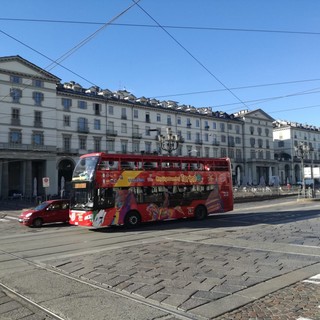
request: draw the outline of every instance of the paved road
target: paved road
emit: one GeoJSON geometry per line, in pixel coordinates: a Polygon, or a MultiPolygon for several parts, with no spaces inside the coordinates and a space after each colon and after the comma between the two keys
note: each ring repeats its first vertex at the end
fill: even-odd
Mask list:
{"type": "MultiPolygon", "coordinates": [[[[200,222],[171,222],[147,225],[138,230],[128,232],[120,229],[110,229],[100,232],[59,225],[39,230],[24,228],[11,219],[18,213],[11,210],[0,226],[0,240],[3,245],[0,263],[0,279],[9,289],[13,288],[57,314],[63,319],[78,319],[79,314],[86,314],[86,319],[118,319],[178,319],[320,319],[320,225],[319,204],[314,202],[298,203],[293,199],[238,205],[235,211],[200,222]],[[62,272],[65,277],[53,272],[62,272]],[[31,265],[23,258],[36,264],[31,265]],[[116,308],[120,301],[122,308],[116,308]],[[106,307],[101,307],[102,300],[106,307]]],[[[0,319],[23,319],[16,316],[19,302],[22,309],[30,310],[29,306],[21,303],[4,288],[0,297],[0,319]]]]}

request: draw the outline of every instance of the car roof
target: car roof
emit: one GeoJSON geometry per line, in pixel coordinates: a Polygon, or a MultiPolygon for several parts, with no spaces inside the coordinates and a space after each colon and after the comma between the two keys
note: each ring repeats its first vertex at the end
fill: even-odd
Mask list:
{"type": "Polygon", "coordinates": [[[48,204],[55,203],[66,202],[70,201],[67,199],[55,199],[53,200],[48,200],[44,202],[47,202],[48,204]]]}

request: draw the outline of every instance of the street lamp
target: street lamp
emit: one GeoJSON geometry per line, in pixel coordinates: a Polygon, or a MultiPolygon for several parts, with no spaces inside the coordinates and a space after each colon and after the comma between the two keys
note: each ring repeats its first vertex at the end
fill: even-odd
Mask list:
{"type": "MultiPolygon", "coordinates": [[[[295,152],[297,157],[301,159],[302,175],[302,194],[304,198],[306,196],[305,189],[305,185],[304,166],[304,159],[308,156],[314,151],[313,148],[307,145],[302,142],[300,142],[299,145],[295,146],[294,145],[295,152]]],[[[312,199],[314,196],[314,189],[313,172],[312,163],[311,166],[311,177],[313,182],[312,189],[312,199]]]]}
{"type": "Polygon", "coordinates": [[[178,135],[172,133],[172,131],[170,127],[165,129],[167,131],[166,135],[161,135],[158,129],[151,129],[148,131],[157,131],[158,133],[158,140],[160,144],[161,149],[167,151],[170,157],[174,150],[177,150],[179,146],[180,138],[178,135]]]}

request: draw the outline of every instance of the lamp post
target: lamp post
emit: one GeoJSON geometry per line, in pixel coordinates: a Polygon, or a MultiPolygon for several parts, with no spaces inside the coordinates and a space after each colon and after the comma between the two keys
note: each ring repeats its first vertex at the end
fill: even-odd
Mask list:
{"type": "MultiPolygon", "coordinates": [[[[304,159],[313,152],[313,148],[301,142],[296,146],[294,147],[295,151],[297,157],[301,159],[302,175],[302,196],[305,197],[306,197],[305,189],[305,185],[304,166],[304,159]]],[[[313,179],[313,166],[311,163],[311,175],[312,181],[313,179]]],[[[312,192],[312,199],[314,196],[314,181],[313,180],[312,192]]]]}
{"type": "Polygon", "coordinates": [[[167,151],[170,157],[173,151],[178,149],[180,140],[180,137],[177,135],[172,133],[172,129],[170,127],[165,129],[167,133],[164,135],[160,134],[159,130],[157,129],[151,129],[148,131],[157,131],[158,133],[158,140],[160,144],[161,149],[167,151]]]}

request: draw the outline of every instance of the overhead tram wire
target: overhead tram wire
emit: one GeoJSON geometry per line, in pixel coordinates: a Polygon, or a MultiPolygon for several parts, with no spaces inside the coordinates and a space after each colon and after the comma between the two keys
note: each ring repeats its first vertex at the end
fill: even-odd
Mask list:
{"type": "MultiPolygon", "coordinates": [[[[163,28],[170,29],[184,29],[189,30],[212,31],[220,31],[243,32],[270,33],[289,34],[312,35],[320,35],[320,32],[302,31],[280,30],[257,29],[241,28],[232,28],[210,27],[186,26],[162,25],[163,28]]],[[[104,25],[104,22],[80,21],[64,20],[42,19],[36,19],[14,18],[1,18],[0,16],[0,21],[30,22],[54,23],[73,24],[101,25],[104,25]]],[[[156,28],[159,28],[159,25],[142,24],[126,23],[109,23],[114,26],[133,27],[156,28]]]]}
{"type": "Polygon", "coordinates": [[[137,6],[151,19],[177,44],[194,60],[208,73],[219,83],[234,97],[246,107],[247,107],[245,103],[235,94],[216,76],[198,59],[170,33],[156,20],[143,8],[139,5],[137,0],[132,0],[133,3],[136,3],[137,6]]]}
{"type": "MultiPolygon", "coordinates": [[[[135,2],[122,11],[109,21],[107,22],[101,27],[89,36],[80,42],[80,43],[69,50],[64,54],[60,57],[58,59],[54,60],[28,45],[10,35],[2,30],[0,30],[0,32],[23,45],[24,46],[44,57],[50,61],[51,61],[51,64],[44,68],[43,69],[47,71],[50,71],[58,65],[59,66],[86,81],[95,86],[97,85],[79,75],[67,68],[62,65],[61,62],[62,62],[79,49],[86,44],[92,39],[101,31],[108,26],[114,21],[120,17],[137,4],[140,0],[137,0],[137,2],[135,2]]],[[[0,101],[4,101],[5,98],[9,97],[9,95],[3,97],[0,101]]],[[[24,88],[23,89],[27,88],[27,83],[24,88]]]]}
{"type": "MultiPolygon", "coordinates": [[[[320,81],[320,78],[315,78],[315,79],[295,80],[294,81],[278,82],[266,84],[248,85],[250,86],[233,87],[229,89],[231,90],[235,90],[250,89],[255,88],[272,86],[283,85],[301,83],[311,82],[320,81]]],[[[192,95],[209,93],[226,91],[228,89],[214,89],[210,90],[196,91],[190,92],[171,94],[153,96],[152,98],[158,99],[159,98],[182,96],[192,95]]]]}

